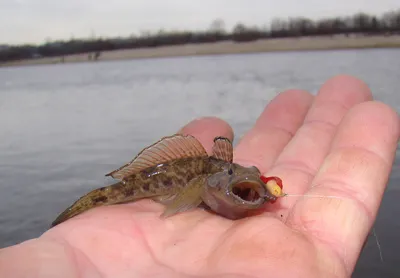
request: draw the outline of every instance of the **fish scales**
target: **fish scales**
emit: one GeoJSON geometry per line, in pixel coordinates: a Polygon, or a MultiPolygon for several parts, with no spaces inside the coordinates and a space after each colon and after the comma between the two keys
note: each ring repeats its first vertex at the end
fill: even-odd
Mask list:
{"type": "MultiPolygon", "coordinates": [[[[141,199],[175,194],[186,186],[190,180],[197,176],[205,174],[211,174],[216,171],[218,171],[218,167],[212,165],[210,158],[199,157],[190,157],[176,160],[150,167],[138,173],[133,174],[124,179],[120,182],[104,187],[93,190],[78,200],[66,210],[64,214],[59,217],[59,221],[66,217],[70,218],[91,208],[107,205],[119,204],[133,201],[141,199]]],[[[57,219],[54,224],[58,223],[57,219]]]]}
{"type": "Polygon", "coordinates": [[[169,194],[173,191],[182,189],[187,185],[190,180],[199,175],[208,174],[213,174],[205,172],[212,167],[205,167],[209,163],[207,158],[199,158],[195,157],[193,158],[189,158],[181,159],[157,165],[157,166],[146,169],[139,173],[133,174],[122,181],[129,192],[130,191],[134,191],[136,195],[140,198],[148,196],[169,194]]]}
{"type": "Polygon", "coordinates": [[[213,155],[209,155],[197,139],[189,135],[175,135],[164,138],[140,152],[132,161],[106,175],[120,180],[119,182],[93,190],[80,198],[57,217],[52,226],[57,225],[79,214],[95,207],[126,203],[148,198],[166,205],[166,209],[161,216],[166,217],[200,206],[202,203],[215,212],[230,219],[236,219],[244,216],[248,211],[259,208],[264,202],[275,201],[277,197],[283,196],[281,190],[282,186],[279,178],[273,177],[268,178],[265,184],[261,177],[260,171],[254,166],[244,167],[232,162],[233,158],[233,147],[228,138],[218,137],[214,138],[213,155]]]}

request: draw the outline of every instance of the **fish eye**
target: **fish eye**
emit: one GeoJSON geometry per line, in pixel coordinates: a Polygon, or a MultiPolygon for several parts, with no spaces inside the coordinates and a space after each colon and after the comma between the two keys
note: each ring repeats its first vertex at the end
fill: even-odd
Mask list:
{"type": "Polygon", "coordinates": [[[231,168],[228,169],[228,174],[231,175],[233,174],[233,169],[231,168]]]}

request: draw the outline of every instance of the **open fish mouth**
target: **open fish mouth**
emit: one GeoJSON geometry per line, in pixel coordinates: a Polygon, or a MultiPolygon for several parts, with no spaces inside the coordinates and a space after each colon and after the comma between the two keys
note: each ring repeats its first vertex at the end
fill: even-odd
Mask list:
{"type": "Polygon", "coordinates": [[[264,199],[261,195],[260,188],[260,184],[256,182],[249,181],[243,180],[245,181],[238,182],[232,185],[231,189],[232,195],[233,195],[237,198],[246,203],[257,204],[261,203],[265,200],[264,199]]]}

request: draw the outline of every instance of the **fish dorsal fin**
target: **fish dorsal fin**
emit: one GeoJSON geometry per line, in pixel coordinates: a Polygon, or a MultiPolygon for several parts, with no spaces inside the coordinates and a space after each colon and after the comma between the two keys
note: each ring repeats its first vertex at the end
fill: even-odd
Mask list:
{"type": "Polygon", "coordinates": [[[183,135],[178,134],[166,137],[165,137],[141,151],[133,160],[121,167],[107,174],[106,176],[110,176],[116,179],[123,179],[131,174],[136,173],[146,168],[177,159],[192,157],[201,157],[208,156],[207,152],[198,140],[194,137],[190,135],[183,135]]]}
{"type": "Polygon", "coordinates": [[[215,158],[223,160],[228,162],[232,162],[233,160],[233,147],[231,142],[228,138],[224,137],[216,137],[214,140],[214,145],[212,151],[213,152],[212,156],[215,158]]]}

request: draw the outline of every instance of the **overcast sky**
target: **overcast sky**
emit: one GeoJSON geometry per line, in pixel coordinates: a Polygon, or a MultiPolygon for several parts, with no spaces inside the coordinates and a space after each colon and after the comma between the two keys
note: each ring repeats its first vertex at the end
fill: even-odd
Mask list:
{"type": "Polygon", "coordinates": [[[24,43],[43,43],[48,37],[53,40],[88,37],[92,35],[110,37],[125,36],[145,30],[174,29],[189,29],[193,30],[208,28],[213,19],[218,18],[224,19],[227,28],[230,28],[239,21],[246,24],[261,26],[268,23],[273,17],[304,16],[312,18],[351,14],[362,11],[377,15],[389,10],[400,8],[400,0],[333,0],[329,1],[313,0],[174,0],[0,0],[0,44],[7,43],[15,44],[24,43]]]}

